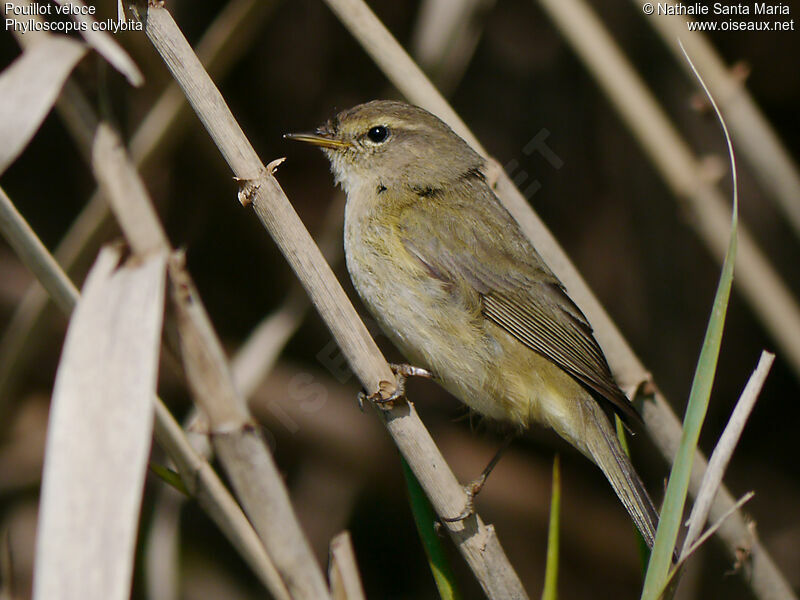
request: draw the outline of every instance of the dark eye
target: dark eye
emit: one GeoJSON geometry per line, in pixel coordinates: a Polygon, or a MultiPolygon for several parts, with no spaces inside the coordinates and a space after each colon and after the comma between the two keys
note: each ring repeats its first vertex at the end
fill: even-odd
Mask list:
{"type": "Polygon", "coordinates": [[[381,125],[372,127],[367,133],[367,138],[374,143],[379,144],[385,142],[389,135],[389,129],[386,127],[381,125]]]}

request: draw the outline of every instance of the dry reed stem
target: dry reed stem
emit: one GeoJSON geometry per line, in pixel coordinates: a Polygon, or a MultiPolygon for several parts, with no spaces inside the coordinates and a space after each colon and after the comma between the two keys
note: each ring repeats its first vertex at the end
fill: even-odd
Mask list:
{"type": "Polygon", "coordinates": [[[343,531],[335,536],[331,541],[330,546],[329,575],[331,593],[333,600],[366,600],[358,569],[351,538],[349,532],[343,531]]]}
{"type": "MultiPolygon", "coordinates": [[[[719,191],[701,176],[697,160],[617,47],[600,22],[581,0],[539,0],[587,65],[675,194],[685,199],[693,211],[694,218],[690,220],[715,257],[721,260],[727,247],[731,212],[719,191]]],[[[741,223],[738,229],[738,254],[734,284],[750,303],[763,323],[783,349],[786,357],[800,375],[800,311],[791,295],[741,223]]],[[[796,598],[786,580],[741,514],[737,513],[722,524],[719,533],[734,560],[744,539],[751,550],[753,569],[749,582],[754,592],[761,598],[796,598]]],[[[662,453],[671,461],[681,432],[673,413],[662,410],[666,403],[645,403],[644,414],[646,423],[662,453]],[[677,426],[654,430],[650,425],[666,425],[672,422],[677,426]]],[[[736,501],[726,488],[722,487],[711,509],[710,518],[716,521],[729,511],[736,501]]],[[[696,495],[707,468],[707,460],[699,452],[695,457],[689,492],[696,495]]]]}
{"type": "Polygon", "coordinates": [[[682,559],[698,537],[707,520],[710,507],[722,481],[725,470],[739,441],[745,425],[759,395],[774,360],[774,355],[763,350],[756,369],[751,376],[737,403],[726,427],[712,453],[709,464],[688,521],[688,530],[682,546],[681,557],[682,559]]]}
{"type": "MultiPolygon", "coordinates": [[[[194,451],[182,431],[160,399],[156,398],[154,433],[157,441],[175,462],[186,486],[260,579],[278,600],[288,600],[289,596],[250,523],[209,464],[194,451]]],[[[67,316],[71,313],[79,298],[79,292],[17,211],[5,193],[0,188],[0,230],[9,240],[17,253],[51,297],[60,299],[58,305],[67,316]]]]}
{"type": "Polygon", "coordinates": [[[7,194],[0,187],[0,231],[22,261],[42,283],[47,289],[53,290],[51,295],[62,312],[69,314],[75,306],[78,291],[70,287],[71,283],[28,224],[16,209],[7,194]]]}
{"type": "MultiPolygon", "coordinates": [[[[154,435],[157,441],[177,465],[185,485],[262,581],[277,599],[284,600],[289,597],[261,542],[246,517],[209,464],[195,452],[181,429],[160,399],[156,398],[154,435]]],[[[13,245],[25,247],[18,255],[51,296],[64,299],[58,304],[68,317],[79,299],[79,292],[17,211],[4,192],[0,188],[0,231],[15,241],[13,245]],[[12,228],[3,227],[7,222],[19,222],[12,228]]]]}
{"type": "MultiPolygon", "coordinates": [[[[721,262],[728,244],[731,215],[729,203],[716,186],[703,177],[699,162],[616,44],[597,18],[581,0],[558,1],[554,0],[539,0],[542,5],[579,55],[650,158],[676,197],[683,199],[691,212],[688,220],[714,257],[721,262]]],[[[739,248],[734,282],[772,338],[777,342],[796,374],[800,377],[800,307],[746,227],[740,223],[738,228],[739,248]]]]}
{"type": "Polygon", "coordinates": [[[460,82],[470,63],[481,37],[486,21],[483,17],[491,11],[497,0],[426,0],[420,4],[417,17],[417,25],[411,37],[411,53],[436,83],[437,87],[447,96],[460,82]]]}
{"type": "MultiPolygon", "coordinates": [[[[500,173],[496,193],[548,264],[566,286],[571,296],[587,316],[617,378],[624,389],[639,389],[642,384],[652,384],[652,378],[552,235],[505,173],[500,173]]],[[[329,6],[389,79],[410,101],[438,115],[478,151],[485,155],[485,151],[463,122],[363,1],[359,0],[325,0],[329,6]]],[[[742,515],[737,512],[720,527],[719,534],[731,555],[735,555],[744,541],[751,550],[752,574],[748,582],[760,598],[795,598],[783,576],[742,515]]],[[[681,424],[662,394],[656,390],[652,401],[644,403],[643,416],[649,433],[666,460],[671,464],[680,440],[681,424]]],[[[703,196],[695,207],[704,211],[700,220],[707,234],[715,239],[715,251],[727,243],[731,213],[718,203],[706,203],[703,196]]],[[[723,485],[712,507],[711,518],[717,520],[734,505],[735,499],[723,485]]],[[[694,494],[698,489],[707,465],[706,459],[698,452],[695,456],[689,491],[694,494]]],[[[748,245],[740,232],[740,267],[751,260],[750,271],[757,277],[760,266],[742,250],[748,245]]],[[[691,173],[697,172],[692,164],[691,173]]],[[[661,152],[670,151],[665,146],[661,152]]],[[[768,293],[776,293],[773,287],[768,293]]]]}
{"type": "Polygon", "coordinates": [[[149,520],[147,531],[142,533],[142,567],[145,593],[148,600],[179,600],[181,595],[181,557],[180,552],[181,540],[180,531],[182,510],[186,496],[170,486],[160,486],[155,492],[155,507],[149,520]]]}
{"type": "MultiPolygon", "coordinates": [[[[214,78],[223,76],[254,41],[259,28],[276,3],[257,0],[235,0],[226,4],[197,45],[197,55],[214,78]]],[[[130,141],[130,154],[139,169],[148,169],[172,149],[181,137],[181,130],[186,128],[189,112],[185,96],[175,82],[170,82],[140,123],[130,141]]],[[[37,337],[49,296],[38,283],[33,283],[26,291],[0,340],[0,415],[11,393],[15,380],[29,354],[26,349],[37,337]]],[[[55,250],[53,255],[68,274],[80,262],[88,259],[91,252],[107,234],[106,230],[112,221],[108,205],[97,190],[92,195],[55,250]]],[[[66,120],[71,113],[69,97],[76,95],[68,93],[57,102],[56,107],[66,120]]],[[[29,42],[30,34],[17,37],[20,43],[29,42]]]]}
{"type": "MultiPolygon", "coordinates": [[[[208,417],[212,441],[240,499],[291,595],[298,598],[320,599],[328,596],[325,581],[293,512],[282,480],[260,433],[253,425],[245,403],[234,387],[223,350],[204,307],[180,261],[172,259],[169,269],[182,355],[189,383],[195,399],[208,417]]],[[[118,137],[106,124],[99,124],[92,153],[96,177],[133,249],[139,254],[169,245],[145,190],[118,137]]]]}
{"type": "MultiPolygon", "coordinates": [[[[183,277],[183,288],[193,300],[191,310],[184,312],[186,333],[196,343],[189,346],[200,358],[213,360],[214,371],[203,370],[192,364],[191,372],[211,382],[210,374],[216,375],[212,389],[220,395],[205,394],[198,399],[206,401],[204,405],[213,432],[220,430],[217,450],[247,511],[291,593],[299,598],[327,598],[327,589],[324,578],[297,523],[288,500],[288,495],[263,440],[251,427],[245,404],[236,394],[230,379],[222,350],[199,298],[192,294],[191,282],[183,277]]],[[[90,154],[93,169],[134,251],[141,255],[169,249],[168,241],[150,203],[145,189],[119,139],[110,127],[100,123],[83,96],[74,86],[64,91],[71,101],[64,103],[67,124],[85,154],[90,154]]],[[[207,388],[195,384],[195,391],[209,392],[207,388]]]]}
{"type": "Polygon", "coordinates": [[[277,600],[288,600],[290,596],[275,567],[249,521],[209,463],[195,451],[180,426],[160,400],[156,405],[155,437],[159,444],[176,464],[182,480],[194,498],[231,542],[259,579],[277,600]]]}
{"type": "MultiPolygon", "coordinates": [[[[350,303],[321,254],[272,175],[271,168],[265,169],[225,104],[224,100],[199,63],[166,9],[149,5],[147,15],[143,20],[147,34],[182,88],[236,176],[243,182],[242,197],[245,203],[252,202],[257,213],[306,289],[313,303],[328,325],[357,376],[369,392],[379,391],[388,396],[394,389],[394,375],[350,303]]],[[[410,403],[381,413],[389,430],[440,515],[451,516],[460,512],[466,503],[465,494],[419,419],[410,403]]],[[[481,584],[491,597],[518,598],[526,597],[518,577],[509,564],[492,528],[486,525],[475,515],[461,523],[448,524],[448,530],[481,584]]]]}

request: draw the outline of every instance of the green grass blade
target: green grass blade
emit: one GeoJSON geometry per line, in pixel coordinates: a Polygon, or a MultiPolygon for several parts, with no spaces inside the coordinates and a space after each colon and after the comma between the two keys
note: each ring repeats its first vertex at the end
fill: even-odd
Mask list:
{"type": "Polygon", "coordinates": [[[149,464],[150,471],[164,482],[183,494],[188,497],[192,497],[185,486],[178,473],[167,467],[151,461],[149,464]]]}
{"type": "Polygon", "coordinates": [[[686,57],[704,89],[718,116],[727,140],[733,177],[733,201],[731,233],[706,333],[694,377],[684,421],[680,445],[671,471],[661,517],[641,596],[643,600],[657,600],[661,595],[669,578],[671,560],[682,518],[694,456],[701,427],[705,416],[714,379],[732,281],[737,247],[738,207],[738,195],[735,160],[731,141],[726,125],[716,104],[688,56],[686,57]]]}
{"type": "Polygon", "coordinates": [[[438,521],[432,508],[419,483],[405,460],[401,457],[402,468],[407,484],[411,507],[417,529],[425,551],[440,597],[444,600],[459,600],[461,596],[455,584],[455,578],[440,538],[437,534],[435,527],[438,521]]]}
{"type": "Polygon", "coordinates": [[[733,264],[736,251],[736,241],[734,228],[717,291],[712,312],[692,385],[680,443],[670,476],[659,526],[649,564],[642,599],[655,600],[659,597],[667,578],[684,508],[694,456],[701,427],[704,420],[714,379],[733,273],[733,264]]]}
{"type": "Polygon", "coordinates": [[[559,533],[560,511],[560,465],[559,456],[555,455],[553,464],[552,487],[548,540],[544,589],[542,595],[542,600],[557,600],[557,589],[559,562],[559,533]]]}

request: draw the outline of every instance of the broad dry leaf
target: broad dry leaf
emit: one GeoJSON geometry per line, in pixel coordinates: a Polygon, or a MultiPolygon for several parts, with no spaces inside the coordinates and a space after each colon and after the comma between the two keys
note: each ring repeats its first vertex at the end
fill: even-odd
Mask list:
{"type": "Polygon", "coordinates": [[[0,169],[0,175],[15,160],[25,147],[55,102],[66,79],[86,51],[85,45],[63,36],[51,36],[41,42],[33,45],[0,74],[0,169]]]}
{"type": "MultiPolygon", "coordinates": [[[[97,27],[97,23],[93,17],[80,11],[70,12],[71,17],[76,21],[85,25],[85,29],[79,31],[85,40],[116,69],[126,77],[131,85],[138,87],[145,81],[141,72],[125,50],[115,41],[111,34],[97,27]]],[[[54,0],[63,7],[71,5],[80,8],[87,6],[80,0],[54,0]]]]}
{"type": "Polygon", "coordinates": [[[164,254],[152,254],[146,261],[119,267],[120,250],[103,248],[90,274],[71,320],[56,378],[48,430],[40,509],[34,581],[34,599],[120,600],[129,598],[138,519],[150,445],[163,313],[166,259],[164,254]]]}

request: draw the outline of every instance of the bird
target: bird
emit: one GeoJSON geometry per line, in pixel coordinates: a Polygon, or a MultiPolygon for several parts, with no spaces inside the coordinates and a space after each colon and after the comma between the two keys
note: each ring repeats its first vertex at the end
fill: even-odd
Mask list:
{"type": "Polygon", "coordinates": [[[649,547],[653,546],[659,516],[643,484],[619,442],[610,418],[618,414],[626,425],[642,419],[615,381],[589,322],[494,193],[486,160],[439,118],[424,109],[398,101],[376,100],[342,111],[312,132],[287,134],[287,138],[319,146],[329,160],[336,184],[346,192],[344,245],[347,269],[358,295],[392,342],[413,366],[429,371],[435,380],[476,413],[522,432],[535,425],[551,428],[601,469],[649,547]]]}

